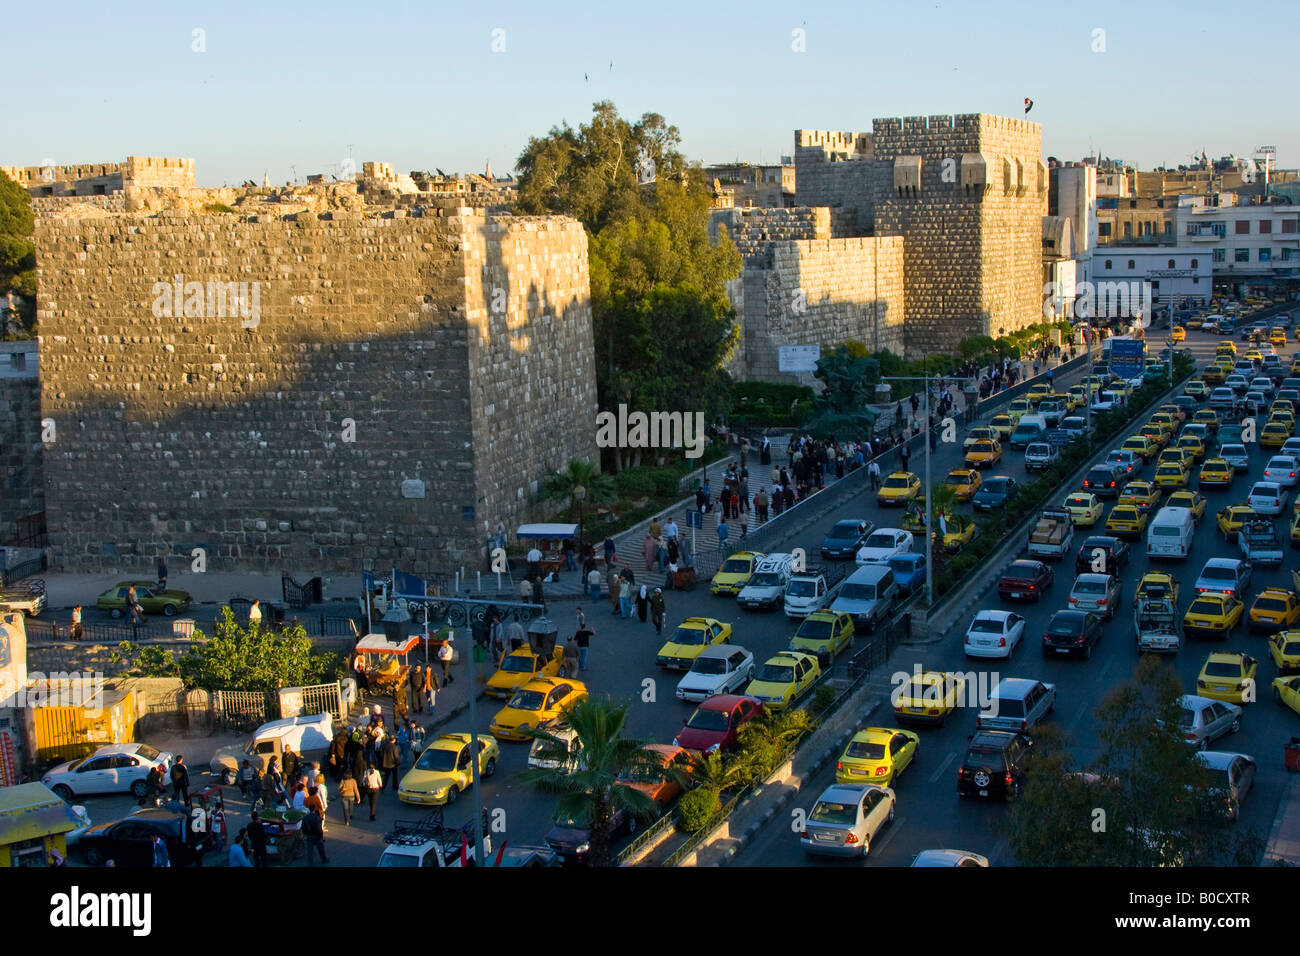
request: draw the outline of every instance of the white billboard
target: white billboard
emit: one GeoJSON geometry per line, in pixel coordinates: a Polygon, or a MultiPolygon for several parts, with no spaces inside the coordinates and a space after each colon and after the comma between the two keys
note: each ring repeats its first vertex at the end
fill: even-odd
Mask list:
{"type": "Polygon", "coordinates": [[[779,346],[779,371],[793,373],[814,372],[820,356],[820,348],[817,344],[807,346],[779,346]]]}

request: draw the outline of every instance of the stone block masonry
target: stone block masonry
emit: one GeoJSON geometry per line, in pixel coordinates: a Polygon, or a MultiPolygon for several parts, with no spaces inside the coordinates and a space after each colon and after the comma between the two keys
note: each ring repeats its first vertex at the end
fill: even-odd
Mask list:
{"type": "Polygon", "coordinates": [[[454,204],[424,208],[423,214],[340,212],[280,217],[167,213],[39,220],[36,232],[44,415],[56,423],[56,441],[45,448],[47,522],[56,564],[70,571],[147,570],[160,550],[188,563],[192,548],[204,548],[208,570],[314,573],[396,565],[419,573],[483,567],[488,529],[531,517],[529,498],[544,474],[574,458],[593,459],[596,400],[585,232],[573,219],[493,217],[454,204]],[[172,315],[155,313],[156,285],[180,275],[185,282],[260,283],[257,321],[203,302],[172,315]]]}
{"type": "Polygon", "coordinates": [[[19,520],[39,513],[45,509],[45,489],[43,479],[43,459],[41,437],[41,392],[39,379],[33,377],[14,377],[0,376],[0,469],[3,475],[3,492],[0,496],[0,545],[14,539],[19,520]]]}

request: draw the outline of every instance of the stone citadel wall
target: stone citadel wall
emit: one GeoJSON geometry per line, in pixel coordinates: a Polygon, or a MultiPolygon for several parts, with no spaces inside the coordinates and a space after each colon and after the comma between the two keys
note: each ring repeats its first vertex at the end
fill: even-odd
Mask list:
{"type": "Polygon", "coordinates": [[[188,557],[192,548],[203,547],[211,570],[327,571],[398,565],[414,572],[481,566],[488,528],[527,516],[526,496],[547,470],[596,453],[588,410],[595,407],[585,233],[574,220],[499,220],[449,205],[412,217],[397,209],[380,218],[349,211],[281,217],[168,214],[37,221],[43,414],[56,422],[56,440],[46,447],[47,521],[56,562],[71,570],[147,568],[160,550],[188,557]],[[177,274],[186,282],[258,283],[257,320],[205,297],[160,316],[153,306],[177,274]],[[485,280],[510,290],[488,321],[485,280]],[[512,441],[535,427],[542,439],[512,441]]]}

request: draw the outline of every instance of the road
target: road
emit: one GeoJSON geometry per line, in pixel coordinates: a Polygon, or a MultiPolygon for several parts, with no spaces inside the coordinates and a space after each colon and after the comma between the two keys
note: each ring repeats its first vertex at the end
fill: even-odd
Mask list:
{"type": "MultiPolygon", "coordinates": [[[[939,643],[927,648],[901,647],[893,657],[894,671],[908,672],[917,663],[928,669],[975,671],[993,687],[1000,675],[1038,679],[1057,684],[1058,700],[1054,717],[1075,739],[1073,751],[1083,763],[1099,754],[1093,710],[1109,688],[1128,677],[1138,660],[1130,613],[1122,612],[1105,625],[1103,638],[1090,660],[1043,658],[1036,646],[1052,613],[1063,607],[1074,578],[1071,562],[1059,565],[1054,586],[1040,605],[1017,606],[1027,619],[1026,640],[1011,662],[967,660],[962,652],[963,620],[939,643]]],[[[974,714],[967,711],[942,729],[923,730],[919,761],[899,779],[897,818],[873,844],[869,865],[905,866],[920,849],[950,847],[981,852],[995,865],[1015,864],[993,824],[1008,811],[1006,806],[959,799],[954,774],[974,725],[974,714]]],[[[1287,779],[1280,758],[1281,745],[1300,732],[1300,716],[1273,704],[1266,689],[1277,674],[1261,635],[1250,635],[1244,625],[1225,644],[1190,640],[1172,663],[1185,688],[1192,690],[1207,653],[1222,649],[1247,652],[1260,661],[1259,680],[1261,702],[1247,705],[1242,732],[1216,741],[1213,748],[1246,753],[1257,759],[1259,772],[1255,788],[1244,803],[1239,827],[1254,827],[1266,837],[1287,779]]],[[[1183,583],[1179,613],[1190,604],[1191,583],[1208,558],[1236,553],[1216,530],[1213,517],[1222,506],[1243,501],[1252,482],[1259,479],[1270,452],[1254,447],[1249,476],[1238,476],[1228,490],[1207,492],[1207,516],[1198,524],[1192,552],[1183,564],[1147,563],[1144,540],[1135,544],[1133,562],[1124,569],[1124,608],[1128,610],[1137,581],[1151,567],[1171,568],[1183,583]]],[[[737,858],[737,864],[756,866],[847,865],[841,861],[806,856],[787,817],[781,817],[760,833],[737,858]]],[[[1281,569],[1256,569],[1246,604],[1267,585],[1290,587],[1290,569],[1296,566],[1295,552],[1288,549],[1281,569]]],[[[791,807],[809,811],[824,788],[833,782],[833,763],[805,787],[791,807]]],[[[1202,364],[1212,356],[1219,337],[1192,332],[1187,343],[1202,364]]],[[[893,726],[887,696],[892,686],[883,678],[877,683],[882,703],[869,722],[874,725],[893,726]]],[[[988,607],[1009,607],[994,596],[988,607]]],[[[1296,346],[1280,350],[1289,359],[1296,346]]],[[[1154,465],[1147,465],[1142,477],[1149,477],[1154,465]]]]}

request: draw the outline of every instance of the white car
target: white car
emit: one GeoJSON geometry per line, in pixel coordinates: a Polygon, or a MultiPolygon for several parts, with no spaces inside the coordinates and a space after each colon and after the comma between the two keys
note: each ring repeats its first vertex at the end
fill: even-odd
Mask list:
{"type": "Polygon", "coordinates": [[[1110,574],[1084,573],[1077,576],[1068,598],[1069,609],[1096,613],[1106,620],[1112,620],[1120,603],[1122,586],[1116,577],[1110,574]]]}
{"type": "Polygon", "coordinates": [[[871,841],[883,827],[894,819],[896,798],[893,789],[869,784],[837,784],[824,790],[807,817],[800,843],[806,852],[840,856],[865,857],[869,854],[871,841]]]}
{"type": "Polygon", "coordinates": [[[1300,460],[1288,455],[1279,454],[1271,457],[1263,473],[1263,479],[1268,482],[1274,482],[1286,488],[1291,488],[1296,486],[1300,472],[1300,460]]]}
{"type": "Polygon", "coordinates": [[[87,794],[130,793],[138,798],[146,794],[146,779],[150,770],[156,766],[164,772],[164,783],[171,784],[166,775],[174,756],[142,743],[128,743],[102,746],[88,757],[55,766],[42,777],[42,782],[64,800],[87,794]]]}
{"type": "Polygon", "coordinates": [[[895,556],[911,551],[913,546],[913,536],[911,532],[895,528],[881,528],[873,532],[866,540],[858,551],[855,559],[857,564],[886,564],[895,556]]]}
{"type": "Polygon", "coordinates": [[[1218,452],[1218,456],[1232,465],[1236,472],[1244,472],[1249,470],[1250,464],[1249,454],[1243,444],[1231,443],[1222,446],[1218,452]]]}
{"type": "Polygon", "coordinates": [[[579,768],[582,743],[575,730],[566,723],[558,723],[547,728],[546,732],[567,746],[570,758],[565,763],[552,759],[545,759],[539,756],[543,751],[556,749],[554,744],[551,740],[536,739],[531,745],[527,763],[530,768],[554,770],[562,770],[566,773],[571,773],[579,768]]]}
{"type": "Polygon", "coordinates": [[[1247,504],[1259,514],[1275,516],[1280,515],[1286,506],[1287,496],[1285,489],[1277,482],[1265,481],[1255,482],[1247,498],[1247,504]]]}
{"type": "Polygon", "coordinates": [[[1249,384],[1250,390],[1260,392],[1266,398],[1271,399],[1274,389],[1272,380],[1268,377],[1260,376],[1252,379],[1249,384]]]}
{"type": "Polygon", "coordinates": [[[1015,649],[1023,638],[1026,622],[1022,616],[1013,612],[989,609],[977,612],[965,635],[964,652],[969,657],[1010,659],[1015,649]]]}
{"type": "Polygon", "coordinates": [[[1119,449],[1114,449],[1109,452],[1105,460],[1105,464],[1117,465],[1123,469],[1125,477],[1132,477],[1141,472],[1144,463],[1140,455],[1135,452],[1119,449]]]}
{"type": "Polygon", "coordinates": [[[1236,733],[1241,729],[1242,708],[1237,705],[1189,694],[1177,698],[1180,709],[1179,726],[1184,742],[1202,751],[1206,750],[1209,744],[1225,734],[1236,733]]]}
{"type": "Polygon", "coordinates": [[[755,667],[754,655],[745,648],[734,644],[707,646],[695,660],[690,669],[678,683],[676,694],[678,699],[700,702],[714,695],[736,693],[752,678],[755,667]]]}
{"type": "Polygon", "coordinates": [[[1300,460],[1300,437],[1293,437],[1287,439],[1278,451],[1278,455],[1288,456],[1300,460]]]}

